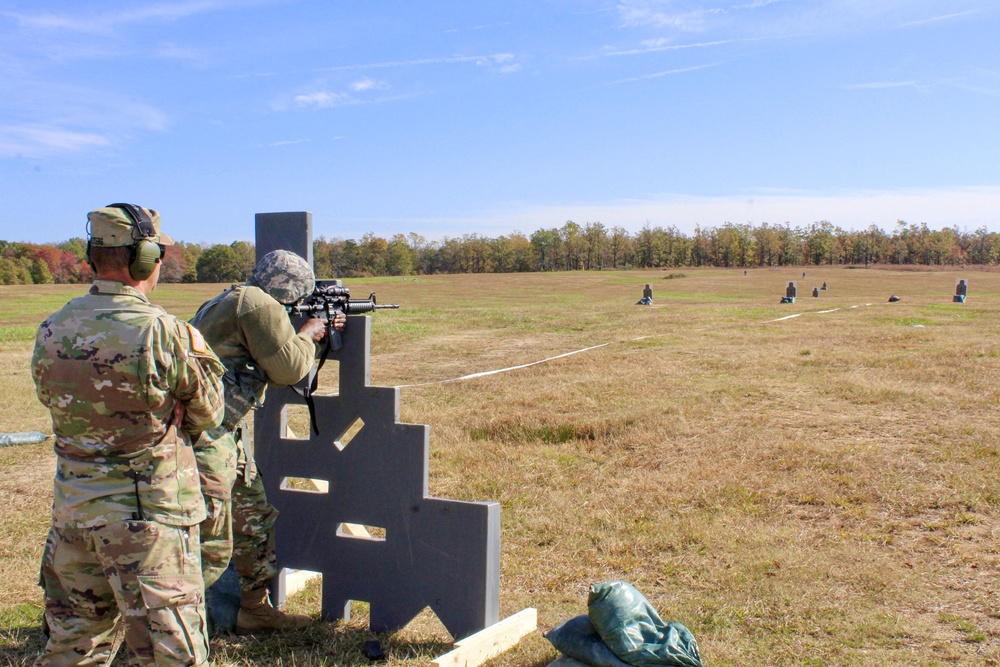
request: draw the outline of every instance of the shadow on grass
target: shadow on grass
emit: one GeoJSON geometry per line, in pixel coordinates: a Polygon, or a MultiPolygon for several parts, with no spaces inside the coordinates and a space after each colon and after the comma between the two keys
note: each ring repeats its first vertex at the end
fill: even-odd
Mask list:
{"type": "MultiPolygon", "coordinates": [[[[318,622],[304,630],[266,635],[241,637],[229,634],[211,639],[211,664],[215,667],[294,665],[298,667],[324,666],[357,667],[372,665],[365,654],[364,645],[367,641],[378,640],[386,656],[381,665],[424,664],[451,650],[452,644],[438,639],[423,640],[395,635],[377,635],[362,627],[351,624],[318,622]]],[[[39,625],[34,627],[0,628],[0,665],[15,667],[29,667],[44,647],[44,638],[39,625]]],[[[127,665],[125,651],[121,650],[113,664],[116,667],[127,665]]]]}

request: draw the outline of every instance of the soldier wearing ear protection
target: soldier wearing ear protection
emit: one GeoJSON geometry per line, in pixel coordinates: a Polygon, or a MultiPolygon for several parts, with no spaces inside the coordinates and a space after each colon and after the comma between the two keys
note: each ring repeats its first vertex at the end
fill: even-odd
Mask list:
{"type": "Polygon", "coordinates": [[[50,410],[57,454],[52,521],[40,568],[49,638],[35,665],[47,666],[110,664],[124,636],[132,666],[209,665],[198,525],[207,517],[197,463],[200,433],[217,427],[224,417],[223,366],[196,329],[149,302],[147,296],[156,284],[163,246],[174,242],[160,231],[158,212],[122,203],[90,212],[88,254],[97,275],[89,293],[73,300],[40,324],[31,361],[38,400],[50,410]]]}
{"type": "Polygon", "coordinates": [[[131,204],[117,203],[88,213],[90,232],[87,248],[87,257],[95,271],[91,250],[95,248],[126,247],[130,248],[128,268],[129,274],[133,279],[140,281],[148,279],[153,273],[165,253],[165,246],[174,244],[173,239],[159,231],[160,216],[156,210],[148,210],[131,204]]]}

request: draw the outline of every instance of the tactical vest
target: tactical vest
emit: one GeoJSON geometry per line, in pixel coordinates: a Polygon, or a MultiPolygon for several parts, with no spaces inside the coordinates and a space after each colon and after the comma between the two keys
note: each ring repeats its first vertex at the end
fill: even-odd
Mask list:
{"type": "Polygon", "coordinates": [[[225,415],[222,425],[230,431],[234,431],[251,410],[262,406],[259,397],[263,394],[268,382],[267,376],[261,368],[254,363],[253,359],[245,356],[240,356],[222,360],[227,370],[223,376],[223,382],[225,386],[225,415]]]}

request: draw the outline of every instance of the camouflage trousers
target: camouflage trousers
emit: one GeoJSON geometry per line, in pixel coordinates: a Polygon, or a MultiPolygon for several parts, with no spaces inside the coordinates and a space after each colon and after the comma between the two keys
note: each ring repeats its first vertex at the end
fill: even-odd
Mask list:
{"type": "Polygon", "coordinates": [[[45,618],[49,628],[49,641],[34,664],[38,667],[98,666],[106,664],[117,650],[122,628],[131,666],[208,666],[208,649],[198,527],[173,527],[151,521],[125,521],[94,528],[52,524],[42,561],[42,577],[45,594],[45,618]]]}
{"type": "Polygon", "coordinates": [[[232,508],[232,502],[209,496],[205,496],[207,518],[199,525],[201,544],[202,570],[205,588],[209,588],[220,578],[227,568],[233,555],[232,508]]]}
{"type": "Polygon", "coordinates": [[[232,534],[232,490],[237,480],[239,447],[232,433],[220,426],[203,433],[196,444],[196,456],[207,515],[200,527],[203,574],[206,590],[225,572],[231,559],[233,547],[232,534]]]}
{"type": "Polygon", "coordinates": [[[268,585],[277,573],[275,545],[275,523],[279,512],[268,502],[261,477],[252,468],[248,471],[242,455],[238,473],[231,491],[231,501],[205,496],[208,518],[201,524],[202,556],[206,587],[211,586],[228,567],[231,558],[235,569],[240,578],[241,591],[257,590],[268,585]]]}
{"type": "Polygon", "coordinates": [[[275,528],[278,512],[267,500],[262,479],[259,474],[249,481],[241,476],[233,489],[232,511],[233,559],[234,568],[239,575],[241,591],[253,591],[266,587],[277,574],[275,543],[275,528]]]}

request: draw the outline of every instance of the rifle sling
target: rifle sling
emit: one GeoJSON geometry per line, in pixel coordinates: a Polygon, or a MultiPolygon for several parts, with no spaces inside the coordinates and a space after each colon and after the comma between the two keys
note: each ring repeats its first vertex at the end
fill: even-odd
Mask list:
{"type": "Polygon", "coordinates": [[[293,391],[302,397],[305,401],[309,411],[311,425],[313,430],[314,434],[318,436],[319,432],[313,395],[318,386],[318,379],[319,373],[326,361],[331,349],[331,342],[332,336],[328,335],[321,355],[319,363],[308,387],[303,389],[301,392],[293,386],[293,391]]]}

